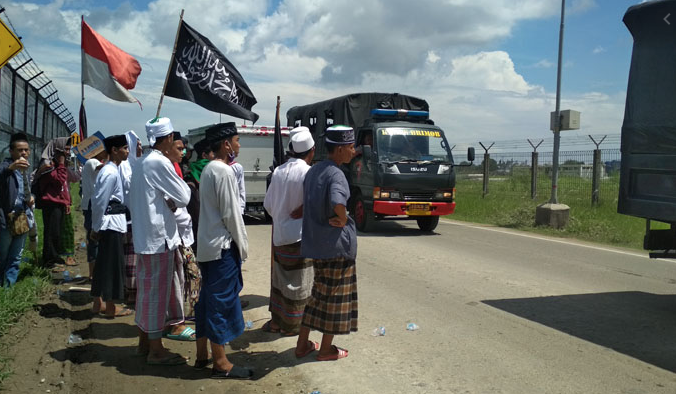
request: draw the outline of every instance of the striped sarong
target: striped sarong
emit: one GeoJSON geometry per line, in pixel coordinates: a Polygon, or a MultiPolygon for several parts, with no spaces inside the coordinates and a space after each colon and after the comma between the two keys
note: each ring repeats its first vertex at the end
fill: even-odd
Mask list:
{"type": "Polygon", "coordinates": [[[176,324],[184,321],[181,284],[176,267],[182,263],[176,250],[151,255],[143,254],[137,255],[137,287],[135,323],[144,333],[154,333],[161,332],[165,326],[176,324]]]}
{"type": "Polygon", "coordinates": [[[300,242],[288,245],[273,246],[274,258],[271,281],[271,287],[269,307],[271,314],[272,321],[285,332],[297,334],[300,330],[304,309],[310,298],[313,284],[314,276],[312,261],[304,258],[300,254],[300,242]]]}
{"type": "Polygon", "coordinates": [[[326,334],[339,335],[357,331],[358,313],[356,261],[343,258],[335,259],[311,259],[314,270],[314,282],[310,299],[304,310],[302,325],[326,334]]]}

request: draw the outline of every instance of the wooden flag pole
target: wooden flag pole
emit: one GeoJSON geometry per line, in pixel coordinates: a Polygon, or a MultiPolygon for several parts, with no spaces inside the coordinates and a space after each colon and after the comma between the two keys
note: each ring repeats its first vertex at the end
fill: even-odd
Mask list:
{"type": "Polygon", "coordinates": [[[180,14],[180,18],[173,47],[172,54],[169,64],[165,79],[164,84],[159,102],[157,111],[156,118],[160,116],[160,113],[164,95],[168,81],[172,66],[175,56],[178,38],[182,24],[184,12],[184,9],[182,9],[180,14]]]}

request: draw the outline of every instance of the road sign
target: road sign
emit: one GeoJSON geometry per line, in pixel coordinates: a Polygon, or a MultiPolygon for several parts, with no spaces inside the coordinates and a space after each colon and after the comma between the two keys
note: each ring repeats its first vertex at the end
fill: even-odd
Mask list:
{"type": "Polygon", "coordinates": [[[74,147],[80,144],[80,136],[77,132],[73,132],[70,137],[71,141],[71,146],[74,147]]]}
{"type": "Polygon", "coordinates": [[[6,26],[2,20],[0,20],[0,68],[4,66],[10,59],[16,55],[23,49],[23,45],[17,36],[6,26]]]}

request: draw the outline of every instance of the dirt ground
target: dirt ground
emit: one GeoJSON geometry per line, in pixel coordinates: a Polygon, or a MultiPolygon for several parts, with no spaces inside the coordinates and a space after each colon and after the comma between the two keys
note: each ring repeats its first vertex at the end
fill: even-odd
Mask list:
{"type": "MultiPolygon", "coordinates": [[[[148,366],[143,357],[135,356],[137,333],[133,315],[111,320],[91,315],[91,299],[88,292],[69,290],[74,284],[61,283],[61,273],[52,274],[57,285],[55,291],[48,295],[5,336],[12,344],[8,350],[14,359],[12,369],[14,374],[6,380],[3,389],[11,393],[96,393],[100,394],[156,392],[169,393],[198,393],[204,391],[260,393],[308,393],[321,388],[311,386],[297,366],[306,363],[318,364],[312,356],[297,361],[294,355],[296,337],[285,338],[259,330],[268,317],[269,267],[269,250],[264,247],[269,238],[253,241],[252,256],[242,267],[245,285],[240,297],[250,303],[243,313],[246,321],[251,321],[254,326],[226,347],[230,359],[236,364],[253,367],[256,371],[254,380],[225,382],[209,379],[210,369],[199,371],[193,369],[195,347],[193,342],[165,341],[165,345],[175,351],[191,358],[187,366],[148,366]],[[81,343],[69,343],[70,335],[82,337],[81,343]]],[[[76,258],[80,265],[70,269],[71,275],[87,276],[85,248],[77,247],[76,258]]],[[[76,231],[76,246],[85,240],[83,231],[76,231]]],[[[268,225],[260,225],[262,232],[269,234],[268,225]]]]}

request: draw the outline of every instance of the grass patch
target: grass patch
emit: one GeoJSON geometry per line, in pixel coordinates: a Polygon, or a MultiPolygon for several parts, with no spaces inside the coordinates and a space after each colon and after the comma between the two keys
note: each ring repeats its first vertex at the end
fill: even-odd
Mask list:
{"type": "MultiPolygon", "coordinates": [[[[11,345],[10,341],[4,336],[8,331],[21,317],[27,311],[33,308],[43,295],[52,289],[50,270],[38,266],[38,257],[28,250],[28,239],[23,254],[23,261],[20,267],[20,273],[16,284],[9,288],[0,287],[0,390],[6,378],[11,375],[11,360],[7,355],[7,347],[11,345]]],[[[38,227],[39,241],[37,248],[37,255],[41,254],[43,239],[43,223],[41,210],[35,210],[36,223],[38,227]]],[[[79,184],[72,184],[71,193],[74,208],[80,205],[79,184]]],[[[82,226],[81,215],[73,208],[74,226],[82,226]]]]}
{"type": "Polygon", "coordinates": [[[488,224],[562,237],[567,237],[613,245],[641,249],[645,230],[645,220],[617,213],[617,205],[619,182],[617,177],[604,179],[600,189],[600,204],[591,206],[591,181],[578,178],[566,177],[560,178],[558,198],[560,203],[570,206],[570,218],[568,226],[560,230],[535,225],[535,210],[537,206],[549,200],[551,184],[548,178],[538,184],[538,197],[534,200],[530,198],[530,180],[529,176],[519,177],[515,176],[489,182],[489,195],[482,197],[482,180],[458,179],[456,186],[457,192],[455,214],[448,216],[450,219],[488,224]]]}

